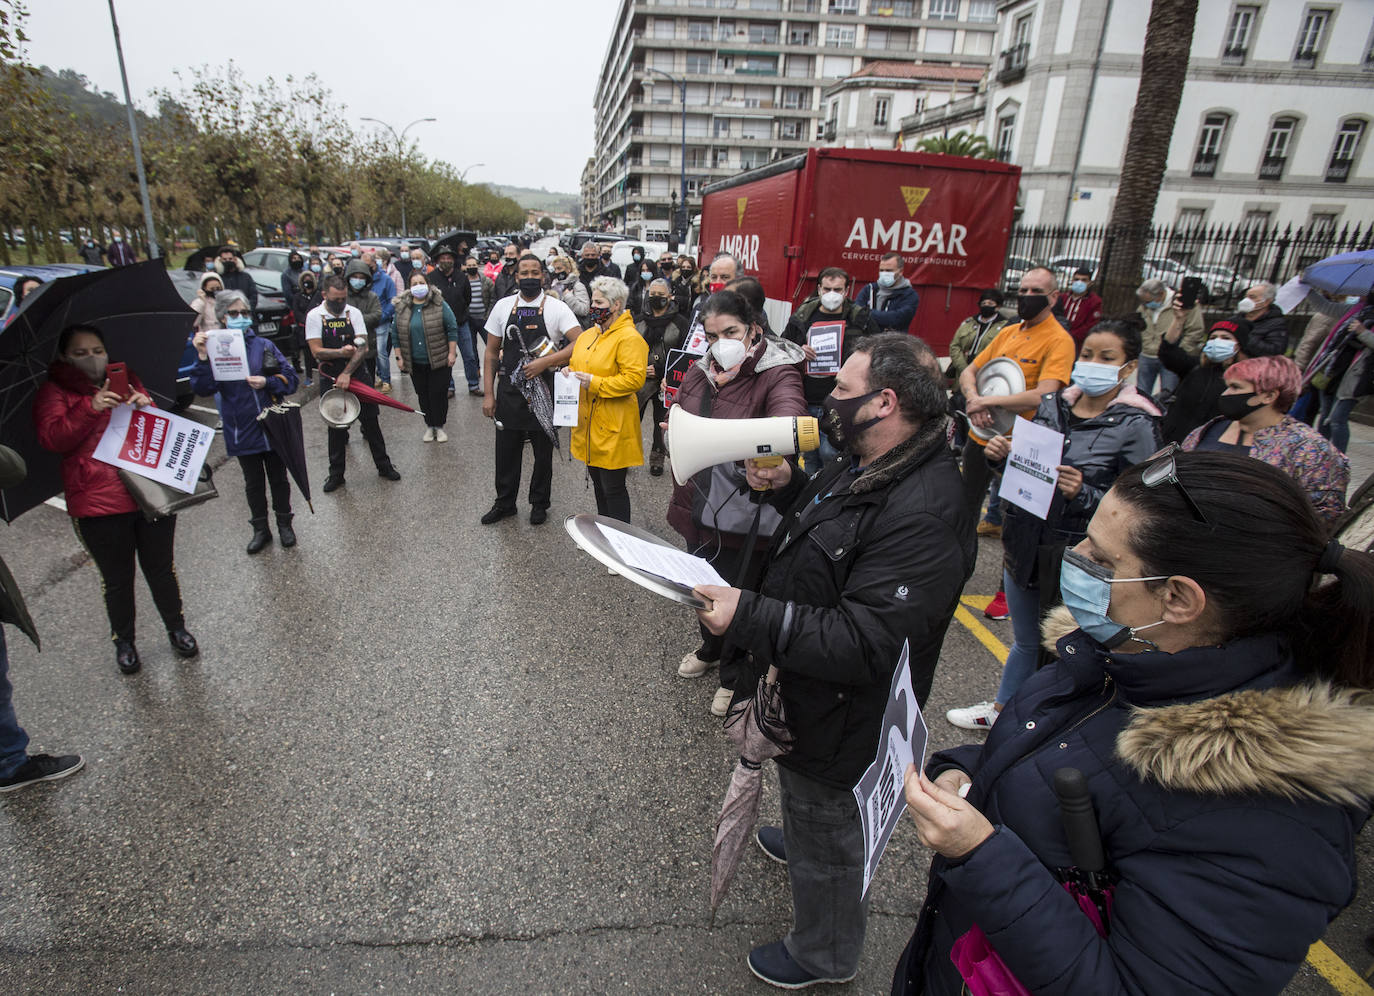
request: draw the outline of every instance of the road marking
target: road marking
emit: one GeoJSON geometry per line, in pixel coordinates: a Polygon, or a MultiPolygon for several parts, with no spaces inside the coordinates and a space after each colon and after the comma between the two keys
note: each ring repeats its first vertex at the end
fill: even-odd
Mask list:
{"type": "MultiPolygon", "coordinates": [[[[1311,946],[1306,959],[1321,976],[1342,996],[1374,996],[1374,989],[1329,947],[1324,942],[1319,940],[1311,946]]],[[[1009,649],[989,630],[970,613],[970,608],[980,611],[993,600],[988,596],[962,596],[955,612],[955,619],[962,625],[1001,663],[1005,664],[1009,649]]]]}
{"type": "Polygon", "coordinates": [[[60,496],[53,496],[45,501],[44,504],[51,506],[65,513],[69,511],[65,499],[60,496]]]}
{"type": "Polygon", "coordinates": [[[217,409],[195,404],[190,404],[186,406],[190,410],[198,411],[203,413],[219,415],[219,411],[217,409]]]}

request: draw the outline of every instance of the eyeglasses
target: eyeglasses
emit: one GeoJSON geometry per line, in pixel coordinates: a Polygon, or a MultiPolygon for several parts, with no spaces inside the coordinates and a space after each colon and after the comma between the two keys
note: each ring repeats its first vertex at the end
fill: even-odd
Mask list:
{"type": "Polygon", "coordinates": [[[1195,520],[1204,525],[1210,526],[1210,522],[1197,504],[1191,497],[1177,476],[1176,456],[1182,449],[1177,443],[1171,443],[1142,473],[1142,484],[1147,488],[1154,488],[1166,483],[1173,485],[1188,506],[1195,520]]]}
{"type": "Polygon", "coordinates": [[[225,315],[239,317],[251,316],[251,311],[239,309],[235,309],[231,310],[227,310],[225,315]]]}

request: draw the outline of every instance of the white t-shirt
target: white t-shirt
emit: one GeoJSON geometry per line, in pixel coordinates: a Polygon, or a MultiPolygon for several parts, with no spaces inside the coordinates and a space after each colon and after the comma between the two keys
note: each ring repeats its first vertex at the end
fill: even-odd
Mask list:
{"type": "Polygon", "coordinates": [[[324,318],[346,318],[351,322],[354,332],[353,338],[362,337],[366,340],[366,329],[361,311],[356,307],[346,304],[342,315],[336,316],[327,310],[326,305],[322,303],[309,311],[306,317],[305,339],[322,339],[322,329],[324,318]]]}
{"type": "Polygon", "coordinates": [[[556,344],[562,336],[567,336],[575,330],[578,335],[582,330],[581,324],[571,309],[561,301],[551,296],[543,295],[533,301],[523,301],[518,293],[501,299],[493,305],[485,325],[488,335],[502,340],[512,312],[518,303],[522,307],[538,308],[542,299],[544,303],[543,317],[550,340],[556,344]]]}

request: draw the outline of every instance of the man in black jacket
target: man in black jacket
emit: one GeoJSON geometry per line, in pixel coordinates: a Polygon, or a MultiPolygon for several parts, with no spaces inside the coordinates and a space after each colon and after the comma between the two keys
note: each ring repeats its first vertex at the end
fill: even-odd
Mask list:
{"type": "Polygon", "coordinates": [[[794,927],[785,939],[753,949],[748,960],[751,972],[771,984],[789,987],[850,980],[858,967],[865,931],[863,830],[852,789],[877,754],[890,685],[904,642],[909,645],[912,688],[922,705],[929,693],[940,646],[975,561],[974,520],[963,498],[960,475],[946,442],[945,395],[942,376],[927,345],[903,332],[863,337],[842,368],[826,404],[826,431],[844,452],[809,481],[785,463],[776,468],[747,467],[751,486],[773,488],[769,498],[785,515],[770,547],[757,592],[703,585],[696,590],[713,605],[698,614],[710,632],[723,635],[742,666],[735,704],[753,693],[759,679],[775,665],[794,747],[778,761],[783,828],[760,827],[757,841],[770,857],[787,864],[794,905],[794,927]]]}
{"type": "Polygon", "coordinates": [[[445,301],[452,311],[459,326],[458,348],[462,358],[469,395],[482,396],[480,364],[475,351],[471,332],[469,327],[472,287],[467,275],[456,267],[457,254],[451,248],[445,247],[438,252],[436,269],[429,274],[429,281],[440,290],[445,301]]]}
{"type": "Polygon", "coordinates": [[[238,290],[247,297],[252,308],[256,313],[258,300],[257,285],[250,275],[245,272],[243,265],[234,248],[226,245],[220,250],[217,268],[221,273],[224,290],[238,290]]]}
{"type": "Polygon", "coordinates": [[[499,300],[516,292],[518,281],[516,273],[519,250],[515,243],[508,243],[503,251],[503,268],[495,279],[495,298],[499,300]]]}
{"type": "Polygon", "coordinates": [[[1248,288],[1245,296],[1238,302],[1236,315],[1231,318],[1232,322],[1247,321],[1251,327],[1245,352],[1247,356],[1284,355],[1288,349],[1290,336],[1287,322],[1283,312],[1276,303],[1276,289],[1272,283],[1260,282],[1248,288]]]}

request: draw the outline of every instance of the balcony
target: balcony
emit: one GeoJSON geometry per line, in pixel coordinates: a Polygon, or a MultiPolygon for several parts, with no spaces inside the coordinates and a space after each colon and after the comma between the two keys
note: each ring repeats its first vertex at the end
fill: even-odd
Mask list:
{"type": "Polygon", "coordinates": [[[1294,54],[1294,64],[1300,67],[1307,68],[1314,68],[1316,63],[1318,54],[1315,49],[1303,49],[1294,54]]]}
{"type": "Polygon", "coordinates": [[[1258,174],[1259,180],[1272,181],[1282,180],[1286,164],[1286,157],[1274,156],[1265,156],[1261,163],[1258,174]]]}
{"type": "Polygon", "coordinates": [[[1354,159],[1332,159],[1327,167],[1324,178],[1325,182],[1338,183],[1346,183],[1353,168],[1354,159]]]}
{"type": "Polygon", "coordinates": [[[902,133],[919,133],[943,126],[948,126],[981,118],[986,108],[987,98],[986,93],[979,93],[936,106],[919,110],[915,114],[902,118],[899,123],[899,128],[902,133]]]}
{"type": "Polygon", "coordinates": [[[1242,47],[1240,48],[1228,48],[1223,51],[1221,60],[1224,65],[1241,66],[1245,65],[1247,54],[1247,49],[1242,47]]]}
{"type": "Polygon", "coordinates": [[[833,121],[827,121],[820,130],[820,140],[830,142],[835,140],[837,135],[837,122],[833,121]]]}
{"type": "Polygon", "coordinates": [[[1192,166],[1191,175],[1195,177],[1211,178],[1215,176],[1219,157],[1215,154],[1198,153],[1192,166]]]}
{"type": "Polygon", "coordinates": [[[996,80],[1000,83],[1010,83],[1021,79],[1025,75],[1029,52],[1029,42],[1023,42],[1001,53],[999,69],[996,80]]]}

